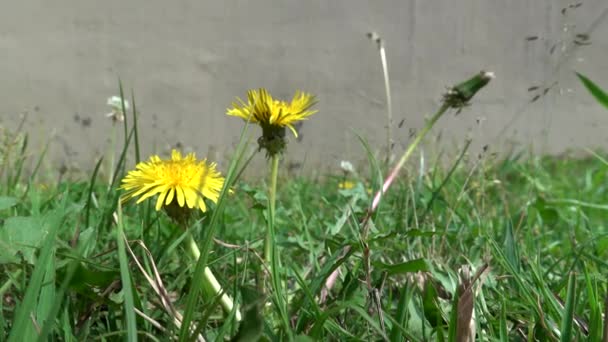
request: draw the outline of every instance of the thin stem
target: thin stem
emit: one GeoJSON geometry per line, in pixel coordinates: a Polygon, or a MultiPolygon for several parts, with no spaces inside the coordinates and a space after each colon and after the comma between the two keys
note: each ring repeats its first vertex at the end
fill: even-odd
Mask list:
{"type": "Polygon", "coordinates": [[[388,189],[398,174],[400,170],[409,158],[413,152],[441,116],[450,108],[450,104],[444,103],[436,113],[431,118],[417,135],[416,137],[404,153],[399,161],[391,171],[384,183],[382,189],[377,192],[372,203],[371,209],[365,218],[363,228],[366,233],[366,226],[365,224],[371,215],[377,208],[380,202],[381,197],[388,189]]]}
{"type": "Polygon", "coordinates": [[[272,259],[272,252],[274,241],[274,226],[275,218],[276,198],[277,180],[278,176],[279,158],[280,158],[279,154],[274,154],[271,158],[271,166],[269,196],[269,223],[266,236],[265,244],[265,248],[264,255],[265,261],[270,263],[272,259]]]}
{"type": "Polygon", "coordinates": [[[392,108],[391,93],[388,66],[385,49],[383,41],[380,41],[379,46],[380,57],[382,62],[385,90],[386,94],[387,106],[387,153],[386,160],[388,165],[391,159],[392,147],[392,108]]]}
{"type": "Polygon", "coordinates": [[[289,323],[287,312],[287,306],[285,300],[282,281],[280,273],[280,256],[276,249],[275,216],[277,185],[279,162],[280,154],[277,153],[271,156],[271,172],[270,177],[268,226],[265,244],[265,260],[269,265],[271,282],[273,289],[273,297],[281,317],[281,321],[290,340],[293,338],[289,323]]]}
{"type": "MultiPolygon", "coordinates": [[[[233,312],[234,304],[231,298],[225,293],[209,267],[205,267],[204,272],[202,285],[203,293],[210,298],[220,295],[220,304],[226,313],[233,312]]],[[[190,232],[188,231],[185,242],[187,245],[189,251],[194,259],[198,261],[200,257],[200,251],[190,232]]],[[[237,308],[235,315],[236,321],[241,321],[241,315],[239,310],[237,308]]]]}
{"type": "Polygon", "coordinates": [[[113,182],[113,178],[115,162],[115,154],[117,135],[117,130],[116,125],[113,121],[112,125],[112,129],[110,147],[110,156],[109,160],[110,160],[108,176],[108,189],[111,188],[113,182]]]}
{"type": "Polygon", "coordinates": [[[383,195],[388,189],[396,177],[403,166],[416,148],[438,120],[451,106],[445,101],[440,108],[431,118],[421,130],[406,150],[399,161],[391,171],[385,180],[383,186],[376,194],[373,200],[372,205],[363,219],[361,223],[361,239],[364,245],[363,260],[366,276],[366,283],[369,290],[372,290],[370,261],[371,259],[370,250],[367,245],[367,237],[369,229],[369,220],[377,208],[383,195]]]}
{"type": "Polygon", "coordinates": [[[386,50],[384,44],[384,40],[375,32],[368,33],[368,37],[377,44],[378,49],[382,66],[385,90],[387,105],[387,128],[386,165],[388,166],[391,160],[392,148],[393,143],[392,136],[392,105],[390,83],[387,59],[386,54],[386,50]]]}
{"type": "Polygon", "coordinates": [[[9,273],[9,278],[0,288],[0,296],[4,296],[4,295],[10,288],[12,286],[16,283],[15,278],[17,278],[21,275],[22,271],[21,269],[17,269],[11,276],[9,273]]]}

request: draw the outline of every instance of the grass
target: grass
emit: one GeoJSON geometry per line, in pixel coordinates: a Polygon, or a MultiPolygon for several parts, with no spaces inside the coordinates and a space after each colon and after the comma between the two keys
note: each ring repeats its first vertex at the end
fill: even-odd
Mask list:
{"type": "MultiPolygon", "coordinates": [[[[604,153],[591,150],[587,158],[512,155],[500,160],[488,155],[468,156],[468,145],[446,165],[433,164],[425,168],[406,161],[414,146],[396,164],[405,170],[400,174],[377,162],[363,138],[361,148],[369,157],[369,167],[352,172],[286,178],[281,171],[270,201],[266,181],[239,178],[250,161],[247,124],[225,175],[226,181],[216,204],[205,214],[198,212],[194,224],[186,231],[145,201],[143,205],[119,204],[117,185],[131,155],[139,160],[137,129],[125,124],[125,142],[109,181],[100,173],[102,161],[92,166],[93,174],[70,180],[59,177],[54,184],[36,174],[44,154],[27,159],[27,137],[4,131],[0,167],[0,246],[1,340],[15,341],[52,340],[159,340],[201,341],[310,340],[467,341],[473,337],[485,341],[600,341],[606,338],[608,230],[608,164],[604,153]],[[224,292],[238,303],[229,311],[219,305],[222,298],[205,296],[201,284],[209,267],[218,278],[224,292]],[[264,258],[267,239],[271,241],[270,260],[264,258]],[[28,176],[23,170],[30,160],[35,166],[28,176]],[[374,194],[384,187],[386,191],[379,202],[374,194]],[[389,173],[388,183],[381,177],[389,173]]],[[[455,99],[466,103],[475,92],[455,99]]],[[[464,82],[460,89],[470,90],[471,83],[464,82]]],[[[136,123],[136,109],[130,122],[136,123]]]]}
{"type": "Polygon", "coordinates": [[[416,166],[395,182],[373,217],[366,241],[361,240],[359,221],[364,217],[372,198],[368,188],[378,188],[366,173],[290,179],[280,178],[276,212],[276,242],[282,261],[280,272],[285,314],[276,309],[277,300],[256,291],[265,271],[259,256],[263,254],[266,202],[265,183],[236,181],[233,194],[226,194],[221,211],[217,210],[199,220],[194,239],[205,242],[207,225],[215,219],[217,230],[206,258],[228,293],[237,294],[245,319],[240,323],[222,315],[214,300],[188,296],[193,288],[196,260],[188,260],[180,242],[184,235],[163,213],[129,205],[118,211],[117,225],[111,224],[117,190],[94,178],[43,186],[32,179],[11,177],[0,190],[2,290],[2,336],[11,340],[48,340],[166,339],[180,334],[175,322],[176,313],[191,308],[190,320],[196,324],[195,331],[181,335],[183,339],[203,336],[208,340],[230,338],[243,341],[263,336],[271,340],[294,338],[320,340],[456,340],[458,315],[453,315],[465,297],[457,294],[464,280],[458,271],[469,266],[473,274],[485,264],[489,266],[471,286],[472,323],[482,340],[602,340],[608,247],[607,206],[608,166],[597,158],[580,159],[548,157],[510,158],[499,161],[484,157],[448,167],[433,166],[424,174],[415,174],[416,166]],[[134,258],[127,254],[121,234],[123,230],[130,248],[148,274],[157,274],[162,278],[163,296],[134,265],[134,258]],[[352,189],[338,189],[345,176],[356,184],[352,189]],[[171,298],[175,313],[163,306],[163,298],[171,298]],[[369,265],[364,264],[366,251],[369,255],[369,265]]]}

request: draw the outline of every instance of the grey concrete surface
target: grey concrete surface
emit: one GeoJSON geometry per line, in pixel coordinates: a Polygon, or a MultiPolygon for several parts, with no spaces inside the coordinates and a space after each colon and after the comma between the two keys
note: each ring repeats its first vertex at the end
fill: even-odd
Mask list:
{"type": "Polygon", "coordinates": [[[269,1],[56,0],[3,1],[0,13],[0,126],[15,127],[24,112],[33,150],[50,142],[50,161],[87,169],[111,148],[112,122],[103,116],[110,110],[105,104],[107,97],[117,94],[117,79],[121,77],[128,92],[133,89],[140,112],[140,131],[143,153],[166,152],[175,144],[225,163],[226,155],[237,141],[243,122],[224,113],[236,96],[244,97],[248,88],[267,87],[276,97],[290,97],[297,88],[318,95],[318,113],[302,127],[302,141],[290,141],[288,159],[309,166],[337,167],[339,159],[363,160],[364,154],[355,132],[369,140],[371,145],[381,151],[386,138],[385,97],[380,60],[376,47],[365,35],[375,30],[385,39],[393,94],[395,153],[399,153],[407,143],[410,129],[418,129],[438,105],[445,88],[483,69],[495,71],[497,77],[474,101],[474,105],[459,115],[447,115],[437,128],[443,138],[431,149],[454,151],[469,137],[473,139],[473,154],[488,144],[490,152],[532,147],[537,152],[560,153],[568,149],[608,146],[608,112],[595,103],[575,79],[573,71],[578,70],[608,88],[608,19],[604,19],[608,6],[606,0],[571,1],[541,0],[480,1],[476,0],[414,0],[368,1],[359,0],[269,1]],[[589,33],[589,45],[575,44],[576,34],[589,33]],[[532,99],[549,86],[550,90],[532,103],[532,99]]]}

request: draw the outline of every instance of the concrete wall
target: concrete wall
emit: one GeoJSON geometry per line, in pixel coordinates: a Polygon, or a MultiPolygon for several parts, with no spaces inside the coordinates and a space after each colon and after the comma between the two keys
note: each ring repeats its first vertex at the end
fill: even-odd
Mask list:
{"type": "Polygon", "coordinates": [[[277,97],[290,97],[297,88],[317,94],[319,113],[302,127],[303,140],[289,144],[289,159],[311,165],[343,159],[362,159],[362,149],[353,132],[359,133],[380,149],[385,140],[385,96],[378,50],[365,34],[376,30],[385,40],[393,92],[394,124],[398,152],[407,144],[409,130],[421,127],[425,117],[435,110],[446,87],[483,69],[495,71],[497,79],[475,99],[475,105],[458,116],[449,115],[440,124],[443,140],[436,148],[453,149],[468,137],[474,138],[474,153],[487,143],[491,152],[508,149],[507,141],[515,141],[520,148],[531,144],[540,151],[558,153],[568,148],[607,146],[608,112],[595,103],[574,78],[573,69],[585,73],[608,89],[608,19],[604,19],[608,6],[605,0],[586,0],[577,8],[576,1],[538,0],[483,1],[477,0],[417,0],[365,1],[361,0],[259,1],[63,0],[4,1],[0,15],[0,125],[15,127],[22,113],[27,113],[26,126],[34,139],[34,149],[50,139],[52,161],[90,169],[96,158],[108,151],[113,124],[103,116],[108,112],[105,99],[116,94],[119,75],[128,91],[133,88],[141,114],[140,123],[144,154],[163,152],[178,144],[204,155],[209,153],[219,159],[236,143],[243,122],[223,114],[236,96],[244,97],[248,88],[266,87],[277,97]],[[576,34],[589,32],[591,45],[581,46],[573,43],[576,34]],[[552,90],[531,104],[530,100],[550,85],[552,90]],[[540,90],[528,91],[531,86],[539,86],[540,90]]]}

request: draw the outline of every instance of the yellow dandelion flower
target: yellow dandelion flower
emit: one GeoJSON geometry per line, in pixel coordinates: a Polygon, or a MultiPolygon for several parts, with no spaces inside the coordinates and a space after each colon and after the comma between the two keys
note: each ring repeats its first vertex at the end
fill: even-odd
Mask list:
{"type": "Polygon", "coordinates": [[[197,161],[194,152],[183,157],[179,151],[173,150],[171,160],[163,160],[158,156],[153,154],[147,162],[141,162],[136,165],[136,169],[129,172],[122,181],[121,189],[126,190],[121,200],[126,200],[140,196],[137,204],[155,195],[159,194],[155,207],[157,211],[162,207],[176,204],[180,207],[187,207],[191,209],[197,207],[205,213],[206,208],[204,197],[216,203],[219,197],[219,193],[223,186],[224,179],[216,169],[216,163],[208,164],[206,160],[197,161]]]}
{"type": "Polygon", "coordinates": [[[346,181],[340,181],[338,185],[339,189],[348,190],[349,190],[355,187],[355,182],[348,180],[344,180],[346,181]]]}
{"type": "Polygon", "coordinates": [[[261,88],[258,90],[252,90],[248,91],[248,102],[246,103],[239,98],[233,104],[233,108],[227,110],[227,115],[240,117],[247,120],[251,117],[251,122],[256,123],[265,128],[266,126],[283,127],[289,128],[297,138],[297,132],[293,124],[299,121],[304,120],[309,116],[314,114],[318,111],[309,109],[315,104],[315,97],[310,94],[298,91],[294,95],[290,103],[275,99],[271,95],[266,89],[261,88]]]}

